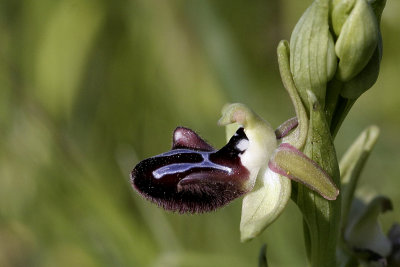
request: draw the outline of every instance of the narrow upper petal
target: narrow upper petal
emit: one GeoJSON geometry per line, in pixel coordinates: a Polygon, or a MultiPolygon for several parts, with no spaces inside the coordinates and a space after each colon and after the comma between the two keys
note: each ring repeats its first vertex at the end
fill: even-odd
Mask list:
{"type": "Polygon", "coordinates": [[[173,142],[172,149],[191,149],[203,151],[214,151],[215,149],[204,140],[195,132],[192,130],[188,128],[182,127],[177,127],[174,132],[173,135],[173,142]]]}

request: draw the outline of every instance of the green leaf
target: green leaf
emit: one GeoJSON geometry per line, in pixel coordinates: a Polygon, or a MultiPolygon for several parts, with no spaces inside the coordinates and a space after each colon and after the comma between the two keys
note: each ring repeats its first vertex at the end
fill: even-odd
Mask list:
{"type": "Polygon", "coordinates": [[[370,126],[362,132],[359,136],[347,151],[340,161],[340,168],[342,188],[342,213],[343,221],[346,221],[351,204],[354,194],[360,175],[371,152],[379,136],[379,128],[375,126],[370,126]]]}

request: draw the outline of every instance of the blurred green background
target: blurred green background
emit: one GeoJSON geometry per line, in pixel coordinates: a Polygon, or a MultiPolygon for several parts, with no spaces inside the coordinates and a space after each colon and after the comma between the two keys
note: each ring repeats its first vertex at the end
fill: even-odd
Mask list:
{"type": "MultiPolygon", "coordinates": [[[[0,266],[256,266],[259,249],[265,241],[268,245],[268,255],[271,266],[304,266],[306,262],[300,213],[292,202],[278,220],[259,238],[249,243],[239,243],[240,199],[215,213],[200,215],[182,215],[166,212],[142,199],[129,185],[129,172],[139,160],[169,150],[171,143],[171,133],[177,125],[193,128],[217,148],[224,144],[224,129],[215,125],[225,102],[242,102],[248,104],[275,127],[295,113],[280,82],[275,52],[279,40],[290,38],[291,29],[311,1],[285,0],[254,1],[220,0],[118,0],[48,0],[28,1],[0,0],[0,266]]],[[[339,157],[362,130],[371,123],[381,127],[381,136],[364,172],[361,183],[392,198],[395,210],[381,217],[386,232],[393,221],[400,221],[400,92],[398,88],[400,81],[400,1],[389,0],[382,19],[384,54],[380,76],[376,85],[358,100],[335,140],[339,157]]]]}

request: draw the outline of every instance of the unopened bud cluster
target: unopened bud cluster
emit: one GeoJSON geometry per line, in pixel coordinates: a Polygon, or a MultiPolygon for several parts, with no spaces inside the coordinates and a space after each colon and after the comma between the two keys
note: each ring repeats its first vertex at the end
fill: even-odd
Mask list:
{"type": "Polygon", "coordinates": [[[312,90],[317,97],[323,107],[329,88],[328,82],[335,79],[342,83],[339,92],[342,97],[349,99],[355,99],[374,85],[378,76],[380,63],[382,55],[382,41],[379,28],[381,14],[386,1],[382,0],[315,0],[303,15],[293,31],[290,42],[291,60],[291,69],[295,83],[301,95],[303,102],[307,103],[306,90],[312,90]]]}

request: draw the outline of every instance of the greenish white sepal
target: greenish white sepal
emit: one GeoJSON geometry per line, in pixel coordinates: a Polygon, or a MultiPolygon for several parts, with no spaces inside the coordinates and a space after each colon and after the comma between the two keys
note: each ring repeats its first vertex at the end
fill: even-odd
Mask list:
{"type": "Polygon", "coordinates": [[[250,171],[250,179],[249,183],[253,183],[254,189],[243,198],[241,224],[240,223],[241,237],[242,242],[250,240],[258,235],[281,214],[289,199],[291,194],[291,181],[285,177],[271,171],[267,165],[272,153],[277,149],[277,142],[275,132],[268,123],[263,120],[249,108],[242,104],[237,103],[228,105],[223,108],[221,120],[220,118],[219,123],[230,127],[226,129],[227,134],[231,134],[238,125],[242,125],[249,140],[249,145],[245,152],[241,155],[241,164],[250,171]]]}
{"type": "Polygon", "coordinates": [[[279,217],[290,198],[291,192],[291,181],[287,178],[274,172],[268,168],[259,174],[259,178],[263,178],[257,182],[255,187],[252,192],[248,193],[243,199],[241,220],[240,224],[241,240],[243,242],[248,241],[256,237],[268,226],[279,217]]]}

